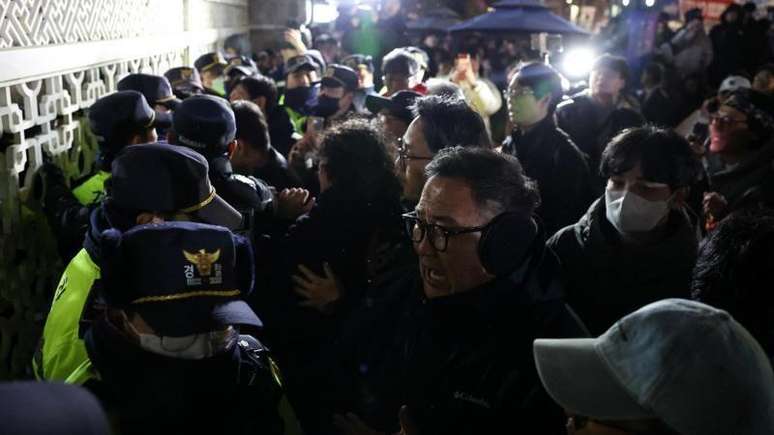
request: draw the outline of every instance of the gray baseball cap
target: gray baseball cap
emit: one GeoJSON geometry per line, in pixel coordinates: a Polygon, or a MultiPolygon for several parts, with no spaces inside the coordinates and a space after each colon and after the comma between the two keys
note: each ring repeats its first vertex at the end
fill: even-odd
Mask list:
{"type": "Polygon", "coordinates": [[[766,354],[749,333],[726,312],[697,302],[679,299],[667,299],[646,306],[616,322],[607,332],[595,339],[537,339],[534,344],[534,355],[539,375],[548,393],[570,413],[602,420],[616,421],[642,419],[659,419],[682,435],[739,434],[771,434],[774,429],[774,375],[766,354]]]}

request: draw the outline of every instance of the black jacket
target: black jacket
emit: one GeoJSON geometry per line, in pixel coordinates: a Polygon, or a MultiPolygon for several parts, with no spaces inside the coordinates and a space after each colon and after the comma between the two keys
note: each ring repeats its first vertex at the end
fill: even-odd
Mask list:
{"type": "Polygon", "coordinates": [[[645,91],[642,97],[642,113],[644,117],[649,123],[664,127],[675,127],[680,120],[679,118],[678,107],[673,103],[674,99],[663,86],[659,86],[649,91],[645,91]]]}
{"type": "MultiPolygon", "coordinates": [[[[82,205],[67,186],[64,175],[61,169],[50,161],[46,161],[40,168],[33,185],[33,196],[41,199],[43,213],[56,239],[59,256],[66,263],[70,261],[81,248],[85,234],[88,228],[91,214],[94,208],[98,206],[99,201],[88,206],[82,205]]],[[[72,185],[76,186],[93,175],[93,173],[81,180],[75,181],[72,185]]]]}
{"type": "Polygon", "coordinates": [[[283,106],[276,105],[269,113],[267,117],[267,122],[269,129],[269,134],[272,146],[283,156],[287,157],[289,152],[295,141],[293,138],[294,129],[287,112],[283,106]]]}
{"type": "Polygon", "coordinates": [[[250,342],[251,346],[246,347],[237,343],[232,348],[212,357],[198,360],[187,360],[167,357],[148,352],[131,342],[108,321],[102,318],[86,333],[85,341],[90,359],[100,378],[91,380],[85,384],[100,400],[121,434],[220,433],[243,434],[283,434],[285,425],[277,409],[283,393],[276,381],[267,350],[251,337],[241,336],[238,341],[250,342]]]}
{"type": "Polygon", "coordinates": [[[745,55],[748,49],[745,45],[746,40],[745,35],[745,30],[741,24],[743,12],[741,6],[731,3],[721,15],[719,24],[715,25],[709,32],[709,36],[712,42],[713,50],[714,54],[712,63],[709,68],[710,77],[712,86],[717,86],[728,76],[732,74],[739,74],[744,67],[746,62],[745,55]],[[736,11],[738,16],[736,23],[732,23],[727,20],[727,15],[732,10],[736,11]]]}
{"type": "Polygon", "coordinates": [[[557,127],[553,117],[548,117],[525,133],[515,129],[503,144],[503,151],[517,157],[522,165],[527,176],[537,182],[542,202],[535,213],[542,219],[546,233],[550,236],[560,229],[577,221],[595,197],[588,165],[584,155],[564,132],[557,127]]]}
{"type": "Polygon", "coordinates": [[[273,215],[273,194],[267,184],[254,177],[245,176],[234,173],[228,157],[224,155],[208,159],[209,167],[209,178],[218,195],[243,215],[242,226],[234,231],[251,238],[256,234],[261,232],[270,225],[273,215]]]}
{"type": "Polygon", "coordinates": [[[563,435],[565,418],[561,409],[553,403],[544,391],[536,373],[532,350],[533,339],[544,337],[578,337],[587,335],[585,329],[564,302],[554,254],[537,242],[530,258],[511,275],[497,279],[465,293],[427,300],[423,297],[421,281],[417,272],[404,272],[403,277],[343,327],[338,353],[329,370],[331,380],[342,390],[350,391],[350,398],[339,398],[339,412],[352,411],[360,415],[372,427],[384,431],[397,430],[397,415],[401,405],[407,405],[422,434],[472,434],[499,433],[520,421],[538,429],[534,433],[563,435]]]}
{"type": "Polygon", "coordinates": [[[273,147],[269,147],[269,158],[265,165],[254,172],[253,176],[265,182],[270,186],[275,188],[278,193],[286,188],[303,187],[299,178],[289,166],[285,158],[273,147]]]}
{"type": "Polygon", "coordinates": [[[582,93],[574,96],[570,100],[563,102],[557,107],[556,114],[557,123],[560,129],[567,133],[580,150],[588,156],[591,170],[594,175],[598,175],[601,154],[611,138],[623,129],[642,125],[644,121],[639,112],[636,101],[626,96],[621,97],[617,107],[611,108],[605,108],[596,103],[588,93],[582,93]]]}
{"type": "MultiPolygon", "coordinates": [[[[368,199],[334,185],[319,196],[315,205],[309,213],[301,217],[283,233],[273,234],[270,244],[272,266],[265,291],[255,293],[252,303],[256,311],[265,322],[267,336],[270,345],[280,359],[289,364],[305,365],[310,362],[305,355],[316,355],[319,347],[325,343],[340,316],[347,312],[360,301],[369,279],[369,262],[376,247],[386,241],[400,236],[402,227],[400,221],[400,207],[397,191],[392,199],[389,195],[368,199]],[[304,308],[297,306],[302,300],[293,293],[292,275],[299,273],[297,267],[303,265],[324,277],[323,265],[326,261],[338,279],[343,293],[332,313],[322,314],[311,308],[304,308]]],[[[290,378],[294,373],[292,367],[287,373],[290,378]]]]}
{"type": "Polygon", "coordinates": [[[761,206],[770,207],[774,206],[774,141],[770,141],[762,147],[749,153],[746,157],[735,166],[710,174],[709,179],[709,190],[722,194],[728,202],[728,213],[747,208],[757,208],[761,206]]]}
{"type": "Polygon", "coordinates": [[[556,252],[562,266],[562,273],[566,285],[567,301],[575,310],[594,336],[602,334],[618,319],[649,303],[666,298],[688,298],[693,267],[695,263],[698,242],[694,230],[682,213],[675,211],[669,216],[663,237],[652,243],[639,245],[623,244],[618,233],[606,218],[605,199],[601,198],[595,202],[578,222],[561,230],[548,241],[547,245],[556,252]]]}

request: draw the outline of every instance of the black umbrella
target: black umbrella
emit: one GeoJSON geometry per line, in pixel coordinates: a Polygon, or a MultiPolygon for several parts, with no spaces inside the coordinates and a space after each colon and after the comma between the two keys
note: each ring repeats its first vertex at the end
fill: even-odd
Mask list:
{"type": "Polygon", "coordinates": [[[490,12],[480,15],[451,27],[450,32],[470,32],[533,33],[567,34],[590,35],[587,31],[560,16],[555,14],[536,0],[504,0],[494,4],[494,10],[490,12]]]}
{"type": "Polygon", "coordinates": [[[406,27],[408,31],[417,32],[436,32],[443,33],[447,32],[449,28],[461,22],[461,17],[453,10],[442,6],[441,8],[433,9],[429,11],[421,17],[416,20],[407,23],[406,27]]]}

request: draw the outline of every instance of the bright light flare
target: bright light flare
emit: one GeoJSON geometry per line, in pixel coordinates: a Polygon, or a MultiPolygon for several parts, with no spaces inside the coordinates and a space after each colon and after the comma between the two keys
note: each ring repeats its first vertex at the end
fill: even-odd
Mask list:
{"type": "Polygon", "coordinates": [[[568,51],[565,55],[562,64],[562,69],[567,76],[572,79],[576,79],[585,78],[589,73],[597,56],[595,52],[588,48],[577,48],[568,51]]]}
{"type": "Polygon", "coordinates": [[[313,3],[313,19],[314,23],[329,23],[335,21],[339,14],[336,7],[330,4],[318,3],[313,3]]]}
{"type": "Polygon", "coordinates": [[[622,5],[625,7],[629,6],[630,2],[630,0],[622,0],[622,5]]]}
{"type": "Polygon", "coordinates": [[[655,0],[645,0],[645,3],[646,7],[653,7],[655,4],[655,0]]]}

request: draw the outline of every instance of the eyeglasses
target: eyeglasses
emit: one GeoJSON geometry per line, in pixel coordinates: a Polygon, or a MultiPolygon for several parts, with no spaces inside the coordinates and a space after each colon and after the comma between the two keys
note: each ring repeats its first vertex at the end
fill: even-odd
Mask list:
{"type": "Polygon", "coordinates": [[[729,116],[724,116],[712,115],[710,118],[710,122],[715,124],[721,128],[726,128],[736,124],[744,124],[748,122],[745,118],[745,120],[735,119],[729,116]]]}
{"type": "Polygon", "coordinates": [[[448,246],[448,238],[454,236],[482,231],[486,229],[488,225],[474,227],[455,229],[451,229],[441,226],[424,222],[419,218],[416,212],[411,212],[402,215],[403,222],[406,233],[413,243],[421,243],[427,235],[428,241],[435,251],[440,252],[445,252],[448,246]]]}
{"type": "Polygon", "coordinates": [[[405,162],[409,160],[424,160],[429,161],[434,158],[431,156],[420,156],[412,155],[408,153],[408,149],[402,137],[397,138],[398,146],[398,155],[402,162],[405,162]]]}
{"type": "Polygon", "coordinates": [[[512,91],[513,92],[508,92],[506,89],[505,93],[507,98],[512,100],[526,95],[534,95],[534,91],[531,88],[527,87],[517,87],[517,88],[512,91]]]}

